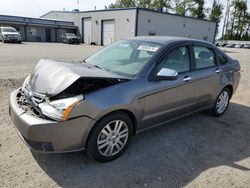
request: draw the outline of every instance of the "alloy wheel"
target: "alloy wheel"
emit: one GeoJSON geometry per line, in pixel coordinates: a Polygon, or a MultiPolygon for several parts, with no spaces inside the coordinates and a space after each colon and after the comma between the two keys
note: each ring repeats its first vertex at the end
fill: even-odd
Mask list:
{"type": "Polygon", "coordinates": [[[228,105],[229,101],[229,95],[227,91],[223,91],[220,95],[217,100],[216,107],[217,112],[221,114],[222,113],[225,111],[228,105]]]}
{"type": "Polygon", "coordinates": [[[120,152],[124,147],[126,144],[128,140],[129,134],[129,130],[127,125],[124,121],[120,120],[116,120],[112,121],[106,125],[104,127],[99,134],[97,140],[97,144],[99,152],[104,156],[108,157],[113,156],[120,152]]]}

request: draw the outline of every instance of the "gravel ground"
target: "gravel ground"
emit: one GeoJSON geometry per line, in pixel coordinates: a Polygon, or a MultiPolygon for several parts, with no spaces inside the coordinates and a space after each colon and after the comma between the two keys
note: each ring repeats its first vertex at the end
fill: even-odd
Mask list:
{"type": "Polygon", "coordinates": [[[29,73],[40,58],[78,60],[82,59],[100,48],[95,46],[36,43],[25,43],[21,45],[0,44],[0,96],[1,100],[0,107],[0,187],[98,187],[222,187],[250,187],[250,86],[250,50],[238,49],[230,49],[227,53],[231,56],[240,60],[242,68],[242,78],[237,92],[233,97],[228,110],[223,117],[217,118],[212,117],[205,113],[199,113],[176,122],[147,131],[133,138],[130,147],[119,159],[108,163],[100,163],[91,159],[83,152],[64,154],[41,154],[31,153],[18,136],[15,131],[8,115],[8,97],[11,90],[20,86],[25,76],[29,73]]]}

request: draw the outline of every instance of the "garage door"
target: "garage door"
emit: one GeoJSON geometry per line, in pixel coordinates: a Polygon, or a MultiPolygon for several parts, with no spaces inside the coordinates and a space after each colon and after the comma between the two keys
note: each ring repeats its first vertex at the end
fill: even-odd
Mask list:
{"type": "Polygon", "coordinates": [[[102,28],[102,44],[105,46],[110,44],[114,42],[114,20],[110,20],[106,21],[103,21],[102,28]]]}
{"type": "Polygon", "coordinates": [[[91,18],[84,18],[83,21],[83,42],[87,44],[90,44],[91,42],[91,18]]]}

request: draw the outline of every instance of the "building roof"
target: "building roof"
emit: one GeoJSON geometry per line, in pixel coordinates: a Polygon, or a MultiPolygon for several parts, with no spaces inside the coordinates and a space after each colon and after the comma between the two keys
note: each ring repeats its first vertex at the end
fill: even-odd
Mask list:
{"type": "Polygon", "coordinates": [[[182,17],[198,20],[205,21],[209,22],[216,23],[216,22],[205,19],[197,18],[189,16],[185,16],[173,13],[159,11],[146,8],[131,7],[129,8],[119,8],[105,9],[97,10],[81,11],[76,12],[72,11],[51,11],[41,16],[41,18],[49,14],[54,12],[62,13],[66,13],[77,14],[82,13],[99,12],[112,11],[116,11],[133,10],[143,10],[147,11],[152,12],[163,14],[169,15],[182,17]]]}
{"type": "Polygon", "coordinates": [[[74,22],[69,21],[55,20],[51,19],[37,18],[26,17],[16,16],[4,15],[0,15],[0,23],[5,23],[10,24],[8,23],[17,24],[34,25],[41,25],[52,26],[65,27],[76,28],[76,25],[75,27],[74,22]]]}

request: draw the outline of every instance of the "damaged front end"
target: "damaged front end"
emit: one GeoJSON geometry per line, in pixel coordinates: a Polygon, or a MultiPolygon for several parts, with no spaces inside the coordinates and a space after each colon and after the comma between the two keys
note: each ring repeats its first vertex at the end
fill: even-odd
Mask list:
{"type": "Polygon", "coordinates": [[[127,81],[130,79],[119,77],[116,75],[109,73],[105,72],[96,68],[76,65],[74,64],[61,63],[57,62],[49,61],[42,60],[36,67],[31,75],[26,78],[21,89],[17,96],[17,102],[20,108],[24,111],[30,114],[41,118],[54,120],[59,121],[64,121],[68,120],[70,113],[74,107],[84,100],[84,96],[91,93],[104,88],[123,82],[127,81]],[[90,74],[89,71],[93,71],[90,74]],[[46,78],[44,75],[46,72],[46,78]],[[53,88],[53,82],[55,85],[53,88]]]}

